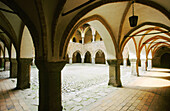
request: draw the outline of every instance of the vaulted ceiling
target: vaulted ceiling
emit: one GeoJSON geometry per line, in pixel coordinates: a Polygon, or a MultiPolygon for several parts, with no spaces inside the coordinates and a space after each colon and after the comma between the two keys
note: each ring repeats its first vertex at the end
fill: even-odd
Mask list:
{"type": "MultiPolygon", "coordinates": [[[[155,44],[160,45],[162,44],[156,44],[161,41],[168,41],[170,39],[160,38],[163,37],[169,38],[170,24],[170,6],[169,8],[170,0],[135,0],[135,7],[134,12],[139,18],[137,27],[130,27],[129,22],[129,18],[132,14],[132,8],[130,0],[61,0],[50,0],[50,2],[47,0],[7,0],[0,0],[0,32],[1,38],[5,38],[5,40],[0,39],[7,44],[13,43],[18,53],[19,52],[21,39],[24,26],[25,25],[27,26],[32,36],[36,50],[37,58],[46,58],[50,61],[54,61],[59,59],[63,59],[65,54],[70,37],[70,33],[77,24],[81,22],[86,20],[87,23],[91,21],[98,20],[98,18],[95,18],[96,16],[101,18],[106,28],[112,33],[115,40],[115,46],[117,51],[121,51],[125,45],[126,41],[134,34],[142,34],[159,32],[166,31],[169,33],[162,33],[151,35],[142,36],[134,37],[137,42],[141,41],[141,45],[143,43],[149,47],[151,47],[155,44]],[[155,39],[149,41],[148,39],[157,36],[155,39]],[[149,46],[149,42],[153,42],[153,44],[149,46]],[[91,17],[91,19],[86,19],[91,17]],[[94,18],[91,16],[95,16],[94,18]]],[[[162,45],[166,45],[163,42],[162,45]]],[[[167,47],[169,43],[167,42],[167,47]]],[[[108,51],[113,51],[112,49],[108,51]]]]}

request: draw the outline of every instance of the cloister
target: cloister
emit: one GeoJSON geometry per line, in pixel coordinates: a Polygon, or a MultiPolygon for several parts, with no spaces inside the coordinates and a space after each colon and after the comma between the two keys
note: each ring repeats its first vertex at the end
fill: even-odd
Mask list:
{"type": "Polygon", "coordinates": [[[109,68],[109,78],[108,85],[115,87],[122,87],[120,68],[120,64],[124,67],[130,66],[132,75],[137,77],[140,76],[139,65],[143,71],[148,71],[152,69],[152,67],[166,68],[170,68],[170,13],[169,0],[135,0],[133,3],[133,0],[59,0],[22,0],[0,0],[0,67],[2,67],[3,71],[10,70],[10,78],[17,78],[16,89],[23,89],[30,88],[30,66],[34,65],[38,68],[39,84],[39,102],[38,111],[62,111],[62,101],[61,86],[62,82],[61,75],[62,70],[66,64],[82,63],[101,64],[107,64],[109,68]],[[137,25],[132,28],[129,23],[129,18],[134,13],[138,18],[137,25]]]}

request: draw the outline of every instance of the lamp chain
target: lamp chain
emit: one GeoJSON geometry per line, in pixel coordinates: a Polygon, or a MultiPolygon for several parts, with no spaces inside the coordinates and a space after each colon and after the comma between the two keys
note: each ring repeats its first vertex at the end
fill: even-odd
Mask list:
{"type": "Polygon", "coordinates": [[[132,13],[134,17],[134,0],[132,0],[132,13]]]}

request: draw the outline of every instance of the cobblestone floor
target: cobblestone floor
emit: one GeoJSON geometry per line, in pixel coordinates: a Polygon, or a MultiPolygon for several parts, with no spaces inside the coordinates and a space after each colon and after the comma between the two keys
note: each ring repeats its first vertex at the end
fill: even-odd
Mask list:
{"type": "MultiPolygon", "coordinates": [[[[62,72],[62,103],[65,111],[92,111],[90,110],[96,111],[102,111],[109,110],[107,111],[126,110],[142,110],[143,107],[150,110],[169,111],[167,104],[169,103],[170,91],[170,85],[169,81],[170,77],[170,70],[160,69],[152,69],[151,71],[147,72],[139,70],[140,72],[140,77],[131,76],[130,71],[130,67],[121,67],[121,77],[122,83],[124,87],[122,88],[117,88],[107,85],[108,81],[108,65],[96,65],[86,64],[82,65],[78,64],[72,65],[66,65],[62,72]],[[161,106],[156,104],[159,102],[153,102],[156,101],[160,101],[164,104],[161,106]],[[159,110],[164,106],[164,110],[159,110]],[[163,97],[167,99],[159,99],[163,97]],[[157,105],[156,109],[153,108],[157,105]],[[135,103],[135,105],[132,104],[135,103]],[[157,71],[162,71],[160,72],[157,71]]],[[[1,72],[0,73],[0,106],[4,107],[0,107],[0,111],[4,108],[6,102],[6,109],[11,109],[15,108],[18,111],[17,108],[23,110],[38,111],[38,71],[35,67],[31,67],[31,88],[23,90],[12,90],[10,89],[15,88],[16,84],[16,79],[9,79],[9,71],[1,72]],[[6,100],[6,95],[12,98],[12,102],[8,102],[8,97],[6,100]],[[4,85],[2,88],[1,86],[4,85]]]]}

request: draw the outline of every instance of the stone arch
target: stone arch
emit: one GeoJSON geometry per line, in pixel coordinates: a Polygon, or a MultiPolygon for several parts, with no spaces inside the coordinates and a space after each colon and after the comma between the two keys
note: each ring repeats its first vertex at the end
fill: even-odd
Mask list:
{"type": "MultiPolygon", "coordinates": [[[[163,28],[167,30],[170,30],[170,27],[160,23],[150,22],[145,22],[141,24],[140,24],[137,26],[131,29],[124,37],[121,43],[120,48],[121,46],[121,50],[122,52],[126,44],[131,38],[132,37],[129,37],[132,33],[138,29],[139,29],[144,26],[147,25],[156,26],[154,27],[159,27],[163,28]]],[[[141,32],[148,30],[152,31],[153,30],[164,31],[158,28],[156,28],[150,27],[152,28],[147,28],[137,32],[138,33],[133,34],[135,35],[141,32]]]]}
{"type": "Polygon", "coordinates": [[[84,62],[87,63],[91,63],[92,62],[91,58],[91,54],[88,50],[85,54],[84,62]]]}
{"type": "Polygon", "coordinates": [[[152,57],[154,57],[156,52],[157,51],[162,47],[168,47],[170,45],[166,43],[159,44],[161,43],[157,44],[159,43],[155,44],[154,45],[153,44],[154,48],[152,51],[152,57]]]}
{"type": "MultiPolygon", "coordinates": [[[[36,58],[42,58],[42,56],[46,57],[47,53],[46,55],[46,51],[45,51],[47,46],[45,45],[47,44],[43,44],[43,41],[47,41],[45,40],[46,38],[45,34],[47,33],[42,29],[46,29],[45,27],[46,25],[44,24],[45,22],[43,18],[43,12],[39,13],[38,13],[37,17],[39,18],[37,19],[41,18],[40,20],[41,24],[40,22],[41,26],[39,28],[38,24],[36,27],[35,23],[37,22],[33,22],[29,16],[28,13],[27,13],[21,8],[20,7],[16,2],[17,1],[9,1],[11,2],[3,0],[2,1],[2,2],[15,12],[17,15],[24,23],[28,28],[29,30],[34,43],[35,48],[35,52],[36,58]],[[39,31],[42,30],[45,32],[43,32],[39,31]],[[45,28],[42,28],[43,27],[45,28]]],[[[37,5],[38,9],[37,7],[38,11],[40,11],[40,7],[43,5],[37,5]]],[[[40,2],[42,1],[38,1],[40,2]]],[[[38,3],[40,4],[42,3],[38,3]]]]}
{"type": "Polygon", "coordinates": [[[127,44],[128,49],[129,53],[129,59],[137,59],[137,46],[135,40],[133,38],[129,40],[127,44]]]}
{"type": "Polygon", "coordinates": [[[16,49],[15,48],[13,44],[11,46],[11,57],[12,59],[16,59],[17,57],[16,49]]]}
{"type": "MultiPolygon", "coordinates": [[[[121,2],[127,1],[128,0],[118,1],[109,0],[105,1],[101,1],[97,2],[92,5],[89,5],[91,6],[85,8],[80,12],[71,20],[69,26],[71,27],[67,27],[65,31],[64,32],[63,37],[64,37],[62,41],[61,42],[60,49],[62,49],[61,52],[60,56],[61,56],[65,55],[65,51],[67,48],[65,48],[66,47],[67,47],[68,39],[68,33],[76,23],[79,19],[92,10],[103,5],[108,3],[121,2]],[[65,44],[66,42],[66,45],[64,45],[62,44],[65,44]],[[65,47],[63,49],[63,46],[65,47]]],[[[168,18],[170,18],[170,14],[169,13],[165,8],[158,4],[152,1],[148,2],[147,0],[144,0],[140,1],[142,0],[138,0],[135,2],[141,4],[146,5],[153,8],[158,10],[162,13],[168,18]]]]}
{"type": "Polygon", "coordinates": [[[70,32],[66,40],[64,47],[62,46],[60,46],[60,49],[62,49],[63,58],[66,53],[66,51],[69,41],[69,39],[73,36],[74,32],[78,29],[77,28],[83,24],[87,23],[88,21],[88,25],[89,24],[93,27],[95,28],[102,38],[106,47],[107,55],[107,59],[116,59],[117,57],[118,50],[117,47],[115,38],[109,26],[105,21],[103,18],[98,15],[95,15],[91,16],[82,20],[75,25],[70,32]]]}
{"type": "Polygon", "coordinates": [[[27,27],[25,27],[23,33],[21,41],[20,50],[20,58],[33,58],[34,45],[32,39],[32,38],[29,31],[27,27]]]}
{"type": "Polygon", "coordinates": [[[105,64],[106,59],[105,61],[105,55],[103,51],[102,50],[98,50],[96,54],[95,55],[95,63],[98,64],[105,64]]]}
{"type": "Polygon", "coordinates": [[[73,53],[73,57],[72,60],[73,58],[73,63],[81,63],[81,55],[80,51],[76,51],[73,53]]]}
{"type": "Polygon", "coordinates": [[[141,50],[140,55],[140,59],[146,59],[146,47],[143,47],[141,50]]]}

